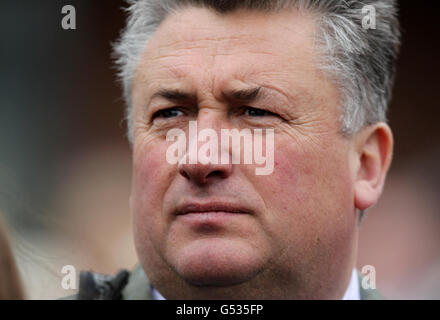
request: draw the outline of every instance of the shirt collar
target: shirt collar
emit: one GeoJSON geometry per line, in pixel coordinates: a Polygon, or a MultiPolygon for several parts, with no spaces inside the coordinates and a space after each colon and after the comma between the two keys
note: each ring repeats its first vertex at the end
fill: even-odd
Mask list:
{"type": "Polygon", "coordinates": [[[342,300],[360,300],[360,292],[359,281],[357,271],[356,269],[353,269],[350,281],[342,300]]]}
{"type": "Polygon", "coordinates": [[[152,294],[153,300],[165,300],[165,299],[153,286],[152,288],[152,294]]]}

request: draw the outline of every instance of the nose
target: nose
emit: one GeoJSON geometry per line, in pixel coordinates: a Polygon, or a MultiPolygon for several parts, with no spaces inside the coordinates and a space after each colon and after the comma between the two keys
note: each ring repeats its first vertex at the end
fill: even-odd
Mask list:
{"type": "MultiPolygon", "coordinates": [[[[216,181],[220,181],[227,178],[232,174],[233,166],[230,160],[225,163],[222,159],[229,159],[229,157],[222,157],[222,154],[227,153],[230,155],[230,148],[224,148],[220,142],[222,123],[224,127],[228,125],[220,120],[215,113],[203,110],[204,112],[199,113],[197,124],[190,125],[189,144],[185,155],[187,160],[190,158],[194,159],[194,154],[197,161],[185,161],[178,166],[179,174],[189,181],[199,186],[208,184],[216,181]],[[217,139],[214,150],[216,149],[217,155],[211,155],[210,161],[201,161],[200,156],[200,150],[203,146],[206,152],[206,145],[211,143],[213,138],[217,139]],[[199,141],[199,136],[203,137],[202,130],[209,130],[213,134],[203,141],[199,141]],[[191,135],[191,130],[193,131],[191,135]]],[[[205,154],[203,150],[201,154],[205,154]]]]}
{"type": "Polygon", "coordinates": [[[205,185],[221,180],[228,178],[232,172],[232,164],[211,164],[213,163],[203,164],[198,162],[197,164],[179,164],[179,174],[189,181],[190,181],[200,186],[205,185]]]}

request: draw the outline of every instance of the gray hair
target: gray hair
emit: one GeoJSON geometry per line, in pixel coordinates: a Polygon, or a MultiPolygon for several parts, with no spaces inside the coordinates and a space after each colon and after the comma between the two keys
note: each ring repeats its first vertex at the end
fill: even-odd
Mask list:
{"type": "Polygon", "coordinates": [[[129,7],[127,24],[119,40],[114,45],[114,53],[127,107],[126,113],[129,141],[133,141],[133,120],[131,94],[133,78],[141,55],[154,32],[167,15],[182,7],[189,6],[205,7],[224,14],[241,9],[272,11],[295,8],[301,10],[308,10],[317,16],[320,32],[316,40],[321,52],[321,62],[319,67],[331,77],[341,90],[343,110],[341,114],[341,132],[348,135],[355,133],[364,126],[386,120],[387,107],[390,100],[395,71],[395,66],[400,44],[400,33],[395,0],[228,0],[127,0],[129,7]],[[376,28],[364,28],[362,22],[366,15],[362,9],[368,5],[376,9],[376,28]]]}

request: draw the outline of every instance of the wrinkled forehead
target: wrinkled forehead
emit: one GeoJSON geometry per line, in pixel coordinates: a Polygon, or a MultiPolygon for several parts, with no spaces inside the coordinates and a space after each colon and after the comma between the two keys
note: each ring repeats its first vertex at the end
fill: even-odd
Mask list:
{"type": "Polygon", "coordinates": [[[244,10],[225,14],[216,12],[210,9],[189,7],[180,9],[176,12],[169,14],[154,33],[142,55],[136,71],[134,85],[156,78],[173,77],[185,77],[196,67],[201,67],[212,72],[234,73],[238,78],[260,73],[265,73],[269,78],[281,70],[293,72],[299,72],[315,64],[314,57],[314,37],[316,26],[313,16],[292,9],[275,12],[267,12],[244,10]]]}

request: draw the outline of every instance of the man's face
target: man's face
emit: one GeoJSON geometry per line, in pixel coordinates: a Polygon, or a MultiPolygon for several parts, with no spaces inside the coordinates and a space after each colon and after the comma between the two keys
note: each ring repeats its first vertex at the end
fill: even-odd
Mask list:
{"type": "Polygon", "coordinates": [[[147,47],[137,68],[133,91],[134,115],[134,171],[132,197],[135,243],[141,263],[154,286],[167,298],[341,298],[348,283],[350,272],[354,265],[357,233],[352,171],[350,161],[351,140],[340,134],[341,105],[338,90],[326,76],[317,69],[319,56],[312,35],[318,31],[312,17],[296,12],[264,13],[247,11],[221,15],[207,9],[190,8],[180,10],[178,15],[170,15],[160,26],[147,47]],[[212,128],[220,135],[220,129],[274,129],[274,169],[270,175],[255,175],[256,164],[169,164],[166,159],[166,153],[172,142],[166,140],[167,131],[177,128],[189,133],[189,121],[197,121],[198,130],[212,128]],[[259,95],[254,99],[230,94],[241,90],[250,91],[260,87],[259,95]]]}

